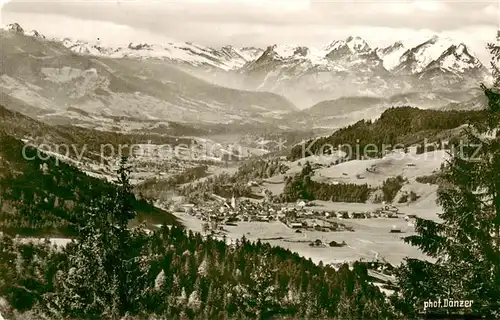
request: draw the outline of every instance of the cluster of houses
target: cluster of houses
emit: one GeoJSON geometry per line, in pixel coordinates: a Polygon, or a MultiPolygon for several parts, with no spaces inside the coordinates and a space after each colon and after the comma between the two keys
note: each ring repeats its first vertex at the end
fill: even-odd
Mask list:
{"type": "Polygon", "coordinates": [[[279,205],[264,201],[255,201],[248,199],[237,199],[233,196],[229,201],[224,198],[216,195],[212,195],[213,201],[206,202],[202,205],[198,206],[191,204],[185,204],[182,206],[185,212],[203,221],[215,221],[222,222],[226,224],[231,224],[240,221],[247,221],[251,222],[255,221],[260,222],[267,222],[276,220],[278,214],[280,210],[279,205]]]}
{"type": "MultiPolygon", "coordinates": [[[[383,203],[381,207],[375,210],[371,211],[360,212],[352,211],[336,211],[332,210],[328,211],[320,210],[308,210],[307,207],[311,205],[305,201],[301,200],[296,203],[296,207],[303,209],[296,212],[300,214],[307,216],[323,216],[327,218],[350,219],[358,219],[381,218],[398,218],[403,215],[397,207],[383,203]]],[[[409,215],[405,217],[414,217],[414,215],[409,215]]]]}
{"type": "MultiPolygon", "coordinates": [[[[222,225],[235,225],[239,222],[243,221],[248,222],[262,222],[279,221],[299,233],[304,230],[330,232],[333,231],[355,231],[350,227],[346,226],[338,221],[345,219],[363,219],[384,217],[393,218],[400,218],[402,215],[396,207],[384,204],[377,210],[365,212],[311,210],[311,204],[304,201],[299,201],[294,205],[272,203],[268,201],[255,201],[251,199],[238,199],[233,196],[230,200],[214,194],[211,201],[206,202],[202,205],[186,204],[182,205],[183,210],[193,216],[202,221],[208,222],[214,231],[213,224],[217,225],[216,230],[220,229],[222,225]]],[[[404,217],[408,221],[415,216],[408,215],[404,217]]]]}
{"type": "Polygon", "coordinates": [[[320,239],[316,239],[316,240],[310,243],[309,246],[314,247],[324,247],[328,246],[333,247],[343,247],[347,245],[345,241],[339,242],[341,243],[334,241],[330,241],[329,243],[325,243],[321,240],[320,239]]]}
{"type": "Polygon", "coordinates": [[[305,230],[325,232],[338,231],[344,231],[348,230],[351,231],[355,231],[350,227],[346,226],[343,224],[332,221],[313,219],[302,219],[300,220],[296,219],[292,219],[280,218],[280,222],[281,221],[286,224],[289,228],[296,229],[296,233],[301,233],[301,230],[305,230]]]}

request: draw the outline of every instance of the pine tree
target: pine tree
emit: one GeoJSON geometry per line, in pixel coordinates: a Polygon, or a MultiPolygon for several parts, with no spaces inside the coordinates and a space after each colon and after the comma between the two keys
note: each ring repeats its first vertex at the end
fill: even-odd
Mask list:
{"type": "MultiPolygon", "coordinates": [[[[488,117],[484,124],[470,125],[466,131],[467,141],[452,151],[452,158],[444,168],[443,177],[445,184],[438,192],[438,203],[443,207],[443,212],[440,216],[442,222],[420,219],[416,221],[416,235],[405,238],[406,242],[419,247],[423,252],[436,259],[435,263],[409,259],[399,270],[398,279],[404,299],[403,306],[409,311],[412,306],[420,308],[427,299],[450,298],[457,300],[474,300],[472,312],[490,317],[500,317],[500,307],[498,303],[500,295],[500,134],[494,134],[500,123],[500,101],[498,91],[500,84],[500,73],[496,65],[500,57],[500,47],[489,44],[490,51],[493,55],[492,64],[496,80],[492,89],[481,85],[488,99],[488,117]]],[[[444,309],[438,312],[450,312],[444,309]]]]}
{"type": "Polygon", "coordinates": [[[304,177],[309,175],[314,172],[309,161],[306,161],[306,162],[303,168],[302,167],[301,176],[303,176],[304,177]]]}
{"type": "MultiPolygon", "coordinates": [[[[67,250],[69,263],[69,268],[60,271],[55,281],[55,292],[46,295],[45,299],[48,307],[46,312],[54,316],[82,318],[92,318],[115,319],[128,313],[139,314],[142,304],[142,298],[146,294],[148,286],[148,255],[145,249],[148,241],[147,235],[142,229],[129,230],[128,223],[129,219],[135,216],[131,201],[132,194],[128,178],[129,170],[124,157],[117,172],[120,176],[115,194],[105,195],[100,199],[95,200],[91,209],[87,212],[88,222],[86,226],[81,229],[75,243],[69,246],[67,250]]],[[[154,277],[149,285],[154,288],[154,277]]]]}

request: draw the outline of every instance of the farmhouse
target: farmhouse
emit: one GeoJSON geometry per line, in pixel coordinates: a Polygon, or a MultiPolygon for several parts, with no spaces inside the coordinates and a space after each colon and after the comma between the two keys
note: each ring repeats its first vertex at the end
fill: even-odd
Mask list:
{"type": "Polygon", "coordinates": [[[365,218],[365,214],[361,212],[353,212],[352,214],[352,218],[355,219],[361,219],[365,218]]]}
{"type": "Polygon", "coordinates": [[[304,208],[306,206],[306,202],[304,201],[298,201],[297,203],[297,207],[302,208],[304,208]]]}
{"type": "Polygon", "coordinates": [[[186,213],[190,213],[192,212],[195,205],[193,204],[184,204],[183,203],[182,208],[186,213]]]}
{"type": "Polygon", "coordinates": [[[294,223],[290,223],[289,226],[290,227],[294,229],[302,228],[303,227],[302,223],[296,222],[292,222],[294,223]]]}
{"type": "Polygon", "coordinates": [[[342,243],[339,243],[335,241],[331,241],[329,244],[330,247],[342,247],[346,246],[346,245],[345,241],[342,241],[342,243]]]}
{"type": "Polygon", "coordinates": [[[323,243],[320,239],[316,239],[315,241],[310,243],[309,246],[314,247],[318,247],[323,245],[323,243]]]}

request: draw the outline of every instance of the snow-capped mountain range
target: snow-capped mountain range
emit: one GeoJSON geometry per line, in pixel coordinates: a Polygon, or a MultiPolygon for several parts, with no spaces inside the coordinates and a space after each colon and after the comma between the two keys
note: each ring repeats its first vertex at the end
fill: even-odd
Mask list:
{"type": "Polygon", "coordinates": [[[237,69],[241,67],[248,62],[256,59],[263,50],[256,48],[237,48],[230,46],[225,46],[218,50],[191,43],[179,43],[171,42],[163,45],[142,43],[130,43],[125,47],[111,48],[102,46],[97,43],[92,44],[84,41],[77,41],[66,38],[61,41],[69,49],[76,53],[86,55],[104,56],[112,58],[160,59],[164,59],[176,62],[186,63],[195,66],[205,66],[216,67],[227,71],[237,69]]]}
{"type": "Polygon", "coordinates": [[[15,33],[22,34],[33,37],[43,39],[45,39],[45,36],[41,34],[36,30],[32,30],[28,31],[24,30],[18,23],[12,23],[2,27],[1,30],[11,31],[15,33]]]}
{"type": "Polygon", "coordinates": [[[268,47],[259,58],[243,66],[240,71],[247,75],[245,86],[262,90],[267,90],[285,95],[298,104],[309,105],[325,100],[335,99],[344,96],[363,96],[384,97],[411,92],[427,92],[437,90],[453,91],[476,87],[488,77],[488,71],[484,66],[465,44],[451,39],[435,36],[430,39],[414,47],[406,47],[400,40],[385,48],[371,48],[367,42],[359,37],[349,37],[344,40],[336,40],[322,48],[310,48],[301,46],[275,45],[268,47]]]}
{"type": "MultiPolygon", "coordinates": [[[[157,126],[164,128],[171,122],[194,123],[204,125],[242,123],[258,124],[279,121],[282,115],[296,110],[294,104],[282,96],[273,93],[240,90],[224,87],[201,79],[164,60],[150,59],[121,59],[116,50],[101,49],[96,56],[83,51],[75,55],[74,46],[66,47],[68,41],[49,40],[36,32],[26,32],[17,24],[13,24],[0,31],[0,105],[49,123],[81,125],[102,129],[125,130],[147,128],[157,131],[157,126]],[[115,127],[117,119],[122,119],[126,125],[115,127]]],[[[200,61],[210,61],[215,69],[216,62],[209,49],[186,45],[177,53],[183,52],[186,63],[192,62],[199,53],[200,61]]],[[[137,46],[131,45],[127,52],[140,53],[153,51],[156,46],[137,46]]],[[[236,51],[226,47],[215,53],[228,61],[236,51]]],[[[253,53],[249,47],[246,52],[253,53]]]]}
{"type": "Polygon", "coordinates": [[[349,37],[344,40],[337,40],[322,48],[316,49],[298,46],[278,45],[270,46],[259,59],[255,60],[252,66],[246,66],[247,69],[251,69],[270,57],[275,60],[285,62],[292,62],[305,64],[309,67],[322,66],[331,71],[348,71],[351,67],[369,63],[375,66],[381,66],[386,71],[397,74],[417,74],[436,67],[457,74],[462,74],[468,70],[486,70],[479,60],[464,43],[458,43],[451,39],[435,36],[416,47],[406,48],[401,41],[397,41],[393,45],[383,48],[372,49],[367,42],[359,37],[349,37]]]}
{"type": "MultiPolygon", "coordinates": [[[[251,47],[236,48],[229,45],[216,50],[212,48],[188,42],[169,42],[165,44],[130,43],[122,47],[108,47],[101,45],[98,39],[94,43],[66,38],[58,39],[52,39],[61,42],[66,47],[77,54],[115,58],[158,59],[163,59],[190,64],[194,66],[207,66],[216,67],[225,70],[233,70],[242,67],[245,63],[255,60],[262,54],[263,50],[259,48],[251,47]]],[[[2,28],[2,29],[30,36],[41,38],[46,38],[35,30],[29,31],[25,31],[18,23],[12,23],[2,28]]]]}
{"type": "MultiPolygon", "coordinates": [[[[69,38],[59,39],[67,48],[76,53],[85,55],[106,56],[113,58],[126,58],[147,59],[154,58],[186,63],[196,66],[207,66],[216,67],[227,71],[240,69],[244,67],[251,69],[248,64],[258,65],[258,62],[271,58],[281,62],[292,62],[317,66],[330,71],[346,71],[353,65],[358,65],[369,61],[376,65],[380,64],[386,71],[405,74],[418,74],[430,68],[440,67],[444,70],[459,74],[475,69],[484,69],[483,65],[466,45],[449,38],[434,36],[430,39],[414,47],[405,47],[402,41],[396,41],[393,45],[383,48],[372,48],[363,38],[351,36],[344,40],[335,40],[323,47],[317,48],[295,45],[272,45],[265,50],[260,48],[250,47],[237,48],[230,45],[217,49],[189,42],[171,42],[163,44],[130,43],[126,46],[113,48],[102,46],[98,39],[93,43],[69,38]]],[[[46,38],[35,30],[26,32],[18,23],[8,24],[4,29],[15,31],[30,36],[46,38]]]]}
{"type": "Polygon", "coordinates": [[[485,68],[479,60],[468,48],[465,44],[461,43],[457,44],[452,39],[446,38],[440,38],[435,36],[427,41],[419,45],[404,52],[400,57],[398,62],[392,70],[399,72],[405,71],[412,74],[419,73],[429,69],[437,68],[441,68],[450,72],[461,74],[468,70],[485,68]]]}
{"type": "MultiPolygon", "coordinates": [[[[163,44],[131,43],[112,48],[101,45],[99,41],[91,42],[69,39],[47,39],[35,30],[27,32],[19,25],[15,23],[5,27],[4,36],[19,34],[35,38],[32,44],[37,55],[47,55],[45,63],[61,54],[76,53],[80,58],[67,56],[58,60],[61,70],[44,67],[41,72],[74,72],[87,75],[90,70],[81,70],[80,60],[88,61],[99,70],[103,65],[118,78],[111,78],[104,70],[96,76],[103,83],[85,82],[120,95],[124,92],[114,92],[119,79],[130,95],[126,82],[137,88],[132,98],[127,96],[126,101],[144,100],[138,93],[155,88],[153,93],[158,105],[167,101],[169,106],[196,105],[210,105],[206,114],[212,114],[215,106],[224,105],[231,109],[230,119],[250,106],[252,115],[257,109],[272,112],[276,107],[282,111],[293,109],[292,105],[304,109],[325,101],[320,106],[333,105],[335,110],[346,101],[343,97],[360,97],[362,102],[371,97],[379,100],[382,108],[394,103],[430,108],[459,103],[475,98],[466,93],[488,77],[488,71],[466,44],[447,38],[435,36],[415,46],[398,41],[389,46],[372,48],[367,41],[355,35],[342,40],[334,40],[322,47],[312,47],[297,45],[272,45],[265,48],[224,46],[218,49],[188,42],[171,41],[163,44]],[[209,98],[199,88],[202,84],[213,96],[209,98]],[[161,81],[162,85],[155,83],[144,86],[143,81],[161,81]],[[270,92],[277,95],[254,95],[260,91],[270,92]],[[219,95],[222,91],[226,92],[232,99],[219,95]],[[175,91],[174,95],[164,93],[166,89],[175,91]],[[115,68],[122,70],[119,74],[114,73],[115,68]],[[239,97],[251,97],[244,101],[239,97]],[[192,85],[194,91],[186,90],[192,85]],[[405,98],[390,99],[394,96],[405,98]]],[[[104,100],[94,91],[88,93],[94,104],[104,100]]],[[[194,116],[200,114],[197,106],[190,109],[194,116]]],[[[20,45],[15,53],[28,53],[20,45]]],[[[68,100],[61,92],[57,96],[63,102],[68,100]]],[[[179,110],[180,120],[185,117],[186,111],[179,110]]],[[[113,109],[107,113],[124,111],[120,109],[113,109]]],[[[140,117],[139,109],[135,108],[133,112],[140,117]]],[[[321,112],[328,112],[328,107],[322,108],[321,112]]]]}

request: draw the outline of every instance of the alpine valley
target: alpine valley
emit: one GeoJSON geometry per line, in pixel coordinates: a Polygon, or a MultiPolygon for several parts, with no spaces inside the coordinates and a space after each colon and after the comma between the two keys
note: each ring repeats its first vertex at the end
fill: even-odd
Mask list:
{"type": "MultiPolygon", "coordinates": [[[[401,39],[386,47],[374,47],[357,35],[335,40],[318,47],[274,43],[265,48],[224,46],[216,48],[190,42],[128,43],[114,47],[70,38],[51,38],[15,23],[0,28],[0,320],[65,319],[414,319],[421,318],[433,297],[451,297],[476,302],[468,309],[459,310],[464,318],[498,318],[500,225],[500,134],[493,134],[500,124],[500,71],[493,62],[490,71],[462,41],[435,36],[415,45],[401,39]]],[[[500,61],[500,47],[488,45],[494,61],[500,61]]],[[[431,316],[454,318],[455,307],[431,316]]]]}

